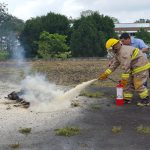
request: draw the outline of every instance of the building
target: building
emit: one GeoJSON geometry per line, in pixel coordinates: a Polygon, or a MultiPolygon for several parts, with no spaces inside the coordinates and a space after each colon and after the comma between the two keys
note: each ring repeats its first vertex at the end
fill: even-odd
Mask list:
{"type": "Polygon", "coordinates": [[[150,32],[150,23],[116,23],[115,25],[115,29],[114,27],[116,33],[117,33],[120,37],[121,33],[126,32],[128,33],[132,36],[134,36],[137,31],[141,28],[143,28],[149,32],[150,32]]]}

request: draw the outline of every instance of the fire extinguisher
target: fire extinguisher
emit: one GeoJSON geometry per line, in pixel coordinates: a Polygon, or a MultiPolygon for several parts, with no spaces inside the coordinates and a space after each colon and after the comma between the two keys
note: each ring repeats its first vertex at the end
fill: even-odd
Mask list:
{"type": "Polygon", "coordinates": [[[117,96],[116,99],[116,105],[119,106],[123,106],[124,102],[123,95],[123,86],[120,82],[120,80],[116,87],[117,96]]]}

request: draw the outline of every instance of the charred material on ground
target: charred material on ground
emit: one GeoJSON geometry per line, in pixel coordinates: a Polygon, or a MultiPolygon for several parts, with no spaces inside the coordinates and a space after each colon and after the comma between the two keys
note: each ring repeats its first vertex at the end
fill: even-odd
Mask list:
{"type": "Polygon", "coordinates": [[[19,96],[23,95],[23,92],[25,91],[16,92],[14,91],[9,94],[8,95],[6,98],[10,100],[12,100],[16,101],[17,104],[20,104],[18,105],[13,105],[15,106],[19,106],[17,107],[22,106],[24,108],[28,108],[30,106],[30,102],[28,102],[19,96]]]}

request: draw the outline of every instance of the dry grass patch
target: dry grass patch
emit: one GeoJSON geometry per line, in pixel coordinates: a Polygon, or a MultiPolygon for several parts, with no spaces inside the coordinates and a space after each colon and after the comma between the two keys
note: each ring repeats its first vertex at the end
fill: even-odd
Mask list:
{"type": "Polygon", "coordinates": [[[92,104],[91,107],[93,110],[97,111],[101,109],[101,106],[98,104],[92,104]]]}
{"type": "Polygon", "coordinates": [[[71,102],[71,106],[74,107],[79,107],[80,105],[79,101],[75,101],[75,100],[71,102]]]}
{"type": "Polygon", "coordinates": [[[120,126],[113,126],[112,129],[112,133],[120,133],[122,131],[122,127],[120,126]]]}
{"type": "Polygon", "coordinates": [[[67,136],[68,137],[72,136],[77,135],[80,133],[80,129],[77,127],[68,127],[67,125],[67,127],[56,129],[55,128],[56,135],[63,136],[67,136]]]}
{"type": "Polygon", "coordinates": [[[104,93],[100,92],[94,92],[85,91],[81,92],[79,96],[84,96],[92,98],[100,98],[104,97],[104,93]]]}
{"type": "Polygon", "coordinates": [[[27,135],[31,133],[31,128],[21,128],[19,131],[20,133],[25,134],[27,135]]]}
{"type": "Polygon", "coordinates": [[[10,146],[9,144],[10,148],[15,149],[21,148],[20,147],[19,141],[18,143],[14,144],[10,144],[10,146]]]}
{"type": "Polygon", "coordinates": [[[138,133],[143,134],[150,134],[150,126],[145,126],[141,125],[136,128],[136,129],[138,133]]]}

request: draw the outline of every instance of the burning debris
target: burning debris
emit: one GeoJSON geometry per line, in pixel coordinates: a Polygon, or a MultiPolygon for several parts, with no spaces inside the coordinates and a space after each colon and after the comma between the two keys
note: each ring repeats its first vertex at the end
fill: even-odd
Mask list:
{"type": "Polygon", "coordinates": [[[8,97],[5,97],[10,100],[17,101],[15,102],[19,104],[18,105],[14,105],[14,106],[19,107],[20,106],[24,108],[29,108],[30,104],[30,102],[28,102],[22,98],[19,97],[23,94],[23,91],[17,92],[14,91],[12,92],[9,94],[8,93],[8,97]]]}
{"type": "Polygon", "coordinates": [[[84,82],[69,90],[65,92],[59,88],[59,87],[54,84],[51,84],[41,76],[27,76],[27,77],[24,81],[23,79],[21,89],[18,93],[14,91],[9,94],[8,93],[7,99],[13,101],[15,101],[16,104],[12,106],[19,107],[28,108],[33,111],[44,112],[50,111],[54,111],[68,108],[71,106],[77,107],[80,104],[77,102],[75,102],[71,104],[71,101],[75,99],[80,93],[83,89],[91,84],[97,80],[98,79],[89,80],[91,81],[84,82]],[[29,107],[30,105],[30,109],[29,107]]]}

